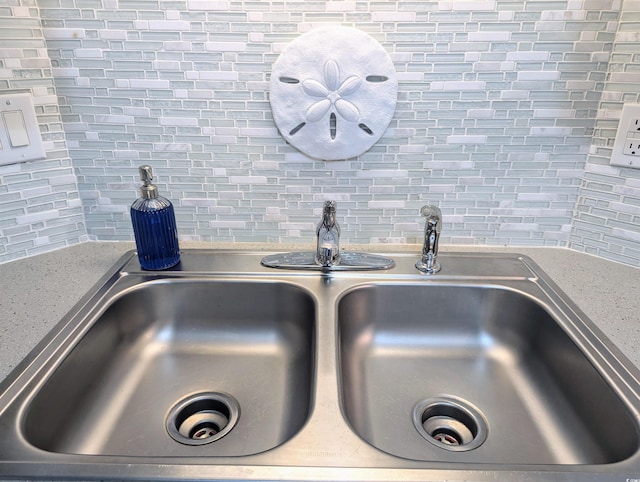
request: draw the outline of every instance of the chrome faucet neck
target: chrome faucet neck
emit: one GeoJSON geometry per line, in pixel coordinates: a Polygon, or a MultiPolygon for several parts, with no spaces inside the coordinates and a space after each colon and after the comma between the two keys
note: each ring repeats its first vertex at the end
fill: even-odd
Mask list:
{"type": "Polygon", "coordinates": [[[340,250],[339,246],[340,228],[336,220],[336,201],[325,201],[323,208],[322,218],[318,225],[316,230],[317,244],[315,260],[318,265],[328,268],[337,265],[340,261],[340,250]]]}

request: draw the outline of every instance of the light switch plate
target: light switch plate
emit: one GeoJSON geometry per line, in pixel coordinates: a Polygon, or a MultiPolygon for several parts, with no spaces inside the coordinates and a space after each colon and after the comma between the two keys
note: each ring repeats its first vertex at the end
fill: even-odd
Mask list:
{"type": "Polygon", "coordinates": [[[624,104],[621,115],[615,140],[610,163],[611,165],[635,168],[640,168],[640,104],[624,104]]]}
{"type": "Polygon", "coordinates": [[[42,159],[46,158],[32,97],[30,94],[8,94],[0,96],[0,165],[4,165],[42,159]]]}

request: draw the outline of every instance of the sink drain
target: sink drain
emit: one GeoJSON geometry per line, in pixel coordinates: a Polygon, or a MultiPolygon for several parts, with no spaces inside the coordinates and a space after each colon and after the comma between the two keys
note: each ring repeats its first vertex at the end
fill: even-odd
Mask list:
{"type": "Polygon", "coordinates": [[[175,441],[188,445],[204,445],[220,439],[230,432],[237,422],[239,415],[239,404],[234,398],[227,394],[214,392],[207,392],[190,396],[177,403],[171,410],[166,420],[166,427],[169,434],[175,441]]]}
{"type": "Polygon", "coordinates": [[[463,400],[451,397],[437,397],[419,402],[415,407],[413,413],[413,422],[420,435],[431,443],[441,448],[452,451],[468,451],[476,448],[484,442],[487,436],[487,425],[485,419],[476,408],[463,400]]]}

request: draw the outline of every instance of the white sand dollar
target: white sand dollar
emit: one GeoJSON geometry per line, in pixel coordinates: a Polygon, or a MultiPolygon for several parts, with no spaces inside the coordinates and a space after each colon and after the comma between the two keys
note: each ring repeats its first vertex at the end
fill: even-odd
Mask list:
{"type": "Polygon", "coordinates": [[[273,67],[270,84],[270,101],[275,124],[286,141],[309,157],[324,160],[338,160],[356,157],[370,149],[381,137],[390,123],[396,107],[398,84],[395,69],[387,52],[374,38],[364,32],[353,28],[333,26],[315,29],[295,39],[282,52],[273,67]]]}

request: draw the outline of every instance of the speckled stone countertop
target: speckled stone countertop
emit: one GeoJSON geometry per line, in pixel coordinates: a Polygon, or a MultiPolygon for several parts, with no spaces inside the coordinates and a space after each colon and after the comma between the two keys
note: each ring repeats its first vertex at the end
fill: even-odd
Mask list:
{"type": "MultiPolygon", "coordinates": [[[[82,244],[45,254],[0,265],[0,339],[2,347],[0,351],[0,380],[5,378],[12,370],[125,252],[135,247],[132,243],[101,243],[82,244]]],[[[523,254],[531,257],[575,303],[636,366],[640,368],[640,269],[627,266],[588,255],[561,248],[497,248],[442,246],[440,251],[506,252],[523,254]]],[[[181,248],[231,248],[282,252],[294,249],[312,249],[312,246],[281,246],[181,243],[181,248]]],[[[419,256],[420,246],[373,246],[347,247],[374,252],[414,252],[419,256]]]]}

